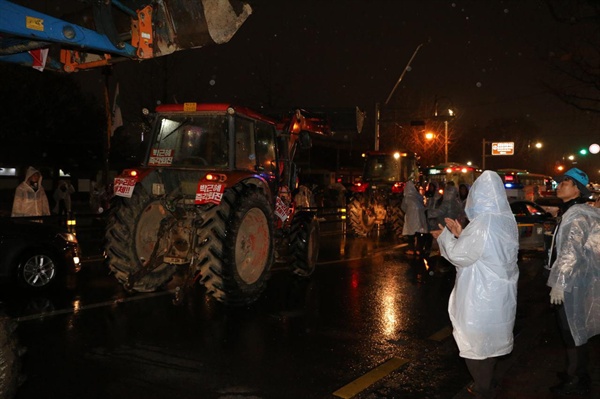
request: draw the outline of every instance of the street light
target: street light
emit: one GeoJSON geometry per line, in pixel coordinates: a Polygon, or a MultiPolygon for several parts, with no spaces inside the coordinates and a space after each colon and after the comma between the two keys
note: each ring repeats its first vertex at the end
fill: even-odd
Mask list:
{"type": "MultiPolygon", "coordinates": [[[[384,105],[387,106],[395,91],[402,80],[406,72],[410,70],[410,66],[415,57],[420,49],[425,43],[420,43],[417,47],[413,53],[406,66],[402,72],[393,88],[389,94],[386,100],[384,105]]],[[[380,137],[380,107],[379,103],[376,103],[375,108],[375,140],[374,147],[375,151],[379,151],[380,137]]]]}
{"type": "Polygon", "coordinates": [[[443,120],[444,124],[444,144],[445,152],[444,163],[448,163],[448,122],[454,117],[454,113],[453,109],[449,108],[447,109],[446,114],[438,116],[438,100],[443,99],[447,99],[451,107],[452,103],[451,99],[447,97],[439,97],[441,98],[436,97],[434,107],[434,119],[443,120]]]}

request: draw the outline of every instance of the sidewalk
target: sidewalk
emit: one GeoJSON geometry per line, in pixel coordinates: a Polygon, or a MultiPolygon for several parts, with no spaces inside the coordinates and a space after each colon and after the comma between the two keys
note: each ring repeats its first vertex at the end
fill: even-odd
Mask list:
{"type": "MultiPolygon", "coordinates": [[[[587,398],[600,399],[600,336],[596,336],[589,341],[590,361],[589,367],[591,378],[591,392],[586,395],[557,395],[550,392],[549,388],[560,382],[556,374],[559,371],[564,371],[565,365],[565,351],[557,328],[554,314],[549,305],[548,308],[537,317],[515,338],[515,346],[512,354],[500,360],[497,366],[497,372],[500,384],[496,399],[508,399],[587,398]]],[[[462,399],[473,398],[465,387],[461,392],[454,396],[454,399],[462,399]]]]}

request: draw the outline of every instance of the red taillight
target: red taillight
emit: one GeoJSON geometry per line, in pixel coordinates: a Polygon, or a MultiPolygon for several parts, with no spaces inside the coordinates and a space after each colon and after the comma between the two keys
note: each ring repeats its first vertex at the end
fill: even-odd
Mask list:
{"type": "Polygon", "coordinates": [[[205,180],[213,182],[224,182],[227,180],[227,176],[223,174],[212,173],[208,173],[205,177],[205,180]]]}
{"type": "Polygon", "coordinates": [[[392,187],[392,193],[402,193],[404,189],[405,184],[404,183],[396,182],[392,187]]]}
{"type": "Polygon", "coordinates": [[[360,193],[365,192],[368,186],[368,184],[366,183],[364,184],[360,182],[356,182],[351,188],[351,191],[360,193]]]}

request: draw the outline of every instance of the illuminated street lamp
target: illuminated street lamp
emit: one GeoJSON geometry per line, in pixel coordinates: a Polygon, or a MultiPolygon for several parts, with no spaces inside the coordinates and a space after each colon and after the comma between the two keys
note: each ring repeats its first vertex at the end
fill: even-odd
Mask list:
{"type": "Polygon", "coordinates": [[[425,135],[425,139],[429,141],[433,140],[435,138],[435,134],[431,132],[427,132],[425,135]]]}
{"type": "Polygon", "coordinates": [[[445,98],[449,103],[450,106],[452,103],[451,99],[447,97],[442,97],[438,98],[436,97],[434,105],[434,119],[438,120],[442,120],[444,123],[444,146],[445,152],[444,163],[448,163],[448,122],[454,118],[454,109],[448,108],[445,114],[438,116],[438,101],[445,98]]]}

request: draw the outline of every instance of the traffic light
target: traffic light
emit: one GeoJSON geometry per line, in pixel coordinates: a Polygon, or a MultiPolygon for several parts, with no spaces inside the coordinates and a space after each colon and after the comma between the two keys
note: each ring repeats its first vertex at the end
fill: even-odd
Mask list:
{"type": "Polygon", "coordinates": [[[583,148],[579,150],[579,154],[582,155],[587,155],[588,151],[587,149],[583,148]]]}

